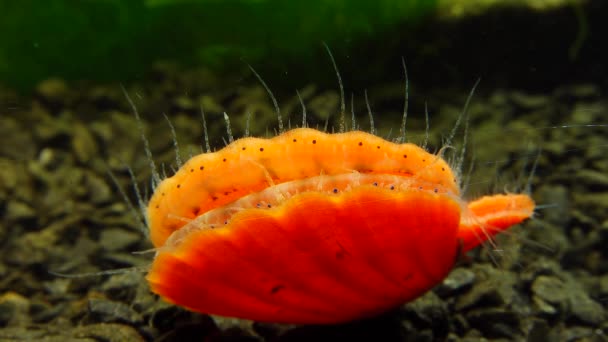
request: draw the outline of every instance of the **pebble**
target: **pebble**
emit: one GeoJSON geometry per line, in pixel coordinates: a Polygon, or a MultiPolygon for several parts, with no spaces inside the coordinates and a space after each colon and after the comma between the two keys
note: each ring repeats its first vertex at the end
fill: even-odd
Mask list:
{"type": "Polygon", "coordinates": [[[19,294],[14,292],[6,292],[0,296],[0,327],[4,326],[17,325],[27,323],[29,319],[30,301],[26,298],[19,294]]]}
{"type": "Polygon", "coordinates": [[[510,95],[510,99],[516,104],[521,107],[525,109],[533,109],[546,108],[551,98],[543,95],[532,95],[517,91],[513,91],[510,95]]]}
{"type": "Polygon", "coordinates": [[[39,83],[36,89],[38,94],[44,99],[57,104],[62,103],[67,97],[70,93],[70,90],[66,83],[62,79],[54,78],[50,78],[39,83]]]}
{"type": "Polygon", "coordinates": [[[476,309],[468,312],[465,316],[472,327],[482,332],[484,337],[493,338],[502,338],[515,339],[520,333],[520,317],[518,313],[506,309],[498,308],[485,308],[483,309],[476,309]]]}
{"type": "Polygon", "coordinates": [[[608,174],[599,171],[588,169],[581,169],[576,172],[576,179],[586,185],[594,191],[599,191],[608,189],[608,174]]]}
{"type": "Polygon", "coordinates": [[[107,251],[111,252],[123,250],[129,250],[129,248],[134,246],[140,242],[142,238],[141,234],[130,231],[120,228],[104,228],[100,235],[99,242],[103,248],[107,251]]]}
{"type": "Polygon", "coordinates": [[[475,279],[475,273],[468,269],[460,267],[453,270],[451,272],[448,276],[435,290],[438,295],[442,297],[446,297],[454,295],[470,287],[474,283],[475,279]]]}
{"type": "Polygon", "coordinates": [[[533,283],[531,288],[534,295],[547,303],[555,305],[560,310],[564,310],[567,308],[568,300],[568,289],[563,281],[553,276],[547,276],[541,275],[536,278],[533,283]]]}
{"type": "Polygon", "coordinates": [[[470,290],[457,298],[455,304],[455,308],[459,311],[475,307],[492,306],[499,306],[508,305],[513,301],[515,294],[514,284],[516,279],[510,271],[494,269],[493,266],[485,265],[478,265],[474,267],[478,273],[484,274],[484,278],[476,282],[470,290]]]}
{"type": "Polygon", "coordinates": [[[27,221],[31,221],[36,219],[37,215],[36,211],[32,207],[25,203],[19,201],[13,200],[15,201],[9,201],[7,204],[5,215],[4,217],[8,222],[13,223],[27,221]]]}
{"type": "Polygon", "coordinates": [[[90,203],[100,206],[104,204],[110,203],[114,200],[112,191],[108,183],[103,179],[99,176],[93,172],[85,171],[83,179],[83,186],[86,190],[86,195],[89,199],[90,203]]]}
{"type": "Polygon", "coordinates": [[[433,292],[427,292],[426,294],[412,302],[404,305],[400,310],[404,318],[415,321],[418,329],[423,329],[425,328],[432,332],[432,338],[437,339],[446,336],[449,330],[449,315],[447,305],[433,292]]]}
{"type": "Polygon", "coordinates": [[[97,143],[90,131],[84,124],[78,122],[73,125],[71,135],[72,133],[72,138],[71,143],[73,151],[77,161],[83,164],[87,163],[93,158],[97,158],[99,153],[97,143]]]}
{"type": "Polygon", "coordinates": [[[569,317],[585,325],[595,326],[603,322],[606,318],[602,305],[591,299],[583,287],[571,279],[564,281],[552,276],[539,276],[532,285],[533,297],[538,310],[542,313],[550,315],[559,314],[569,317]]]}

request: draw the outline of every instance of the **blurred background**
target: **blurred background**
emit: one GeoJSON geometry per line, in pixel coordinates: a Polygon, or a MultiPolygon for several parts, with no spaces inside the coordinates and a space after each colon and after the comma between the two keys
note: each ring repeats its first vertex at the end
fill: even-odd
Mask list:
{"type": "Polygon", "coordinates": [[[12,1],[2,0],[0,4],[0,82],[12,88],[29,92],[39,81],[52,77],[73,81],[83,80],[102,82],[140,80],[149,77],[153,66],[160,62],[171,62],[184,68],[203,67],[226,76],[243,74],[247,63],[255,67],[264,77],[281,85],[314,81],[320,85],[335,81],[322,41],[326,43],[334,53],[349,85],[355,88],[378,81],[401,78],[400,58],[404,57],[417,83],[451,85],[479,77],[494,84],[539,89],[564,80],[605,80],[606,44],[602,44],[602,33],[606,28],[604,1],[578,0],[377,0],[319,0],[301,1],[263,0],[96,0],[39,2],[35,0],[12,1]]]}

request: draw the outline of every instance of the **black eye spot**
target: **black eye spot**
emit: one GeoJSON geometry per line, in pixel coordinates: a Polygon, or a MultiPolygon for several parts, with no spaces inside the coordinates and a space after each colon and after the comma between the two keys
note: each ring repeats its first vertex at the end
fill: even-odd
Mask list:
{"type": "Polygon", "coordinates": [[[315,144],[316,144],[316,140],[313,140],[312,143],[315,144]]]}
{"type": "Polygon", "coordinates": [[[359,142],[358,145],[361,146],[364,144],[361,142],[359,142]]]}
{"type": "Polygon", "coordinates": [[[166,196],[165,195],[164,191],[163,193],[161,193],[162,196],[166,196]]]}
{"type": "Polygon", "coordinates": [[[199,170],[203,171],[201,170],[204,170],[204,166],[200,166],[199,169],[199,170]]]}
{"type": "Polygon", "coordinates": [[[380,146],[377,146],[377,149],[380,149],[380,146]]]}
{"type": "Polygon", "coordinates": [[[403,158],[407,158],[407,154],[405,154],[404,153],[403,158]]]}
{"type": "Polygon", "coordinates": [[[198,207],[195,208],[194,209],[193,207],[192,212],[194,216],[198,216],[198,215],[200,212],[200,208],[198,207]]]}
{"type": "Polygon", "coordinates": [[[210,226],[211,230],[212,229],[216,227],[213,225],[210,226]]]}
{"type": "Polygon", "coordinates": [[[190,169],[190,172],[194,172],[194,169],[190,169]]]}
{"type": "Polygon", "coordinates": [[[424,188],[421,186],[419,186],[419,190],[422,190],[424,188]]]}
{"type": "Polygon", "coordinates": [[[159,207],[159,205],[156,205],[155,208],[158,209],[159,207]]]}
{"type": "Polygon", "coordinates": [[[264,151],[264,148],[262,148],[258,149],[262,152],[264,151]]]}
{"type": "Polygon", "coordinates": [[[423,159],[422,158],[422,162],[425,162],[427,160],[423,159]]]}
{"type": "Polygon", "coordinates": [[[228,221],[225,221],[224,223],[225,225],[228,224],[228,221]]]}
{"type": "Polygon", "coordinates": [[[393,186],[392,184],[390,187],[390,190],[394,190],[395,188],[394,184],[393,186]]]}
{"type": "Polygon", "coordinates": [[[259,209],[261,207],[261,203],[257,203],[256,207],[257,206],[259,209]]]}
{"type": "Polygon", "coordinates": [[[242,147],[243,152],[245,149],[246,151],[246,147],[242,147]]]}
{"type": "Polygon", "coordinates": [[[178,183],[177,188],[181,188],[181,184],[179,184],[178,183]]]}
{"type": "Polygon", "coordinates": [[[223,162],[226,162],[228,160],[225,158],[224,157],[223,162]]]}
{"type": "Polygon", "coordinates": [[[438,193],[438,189],[436,187],[434,190],[435,193],[438,193]]]}
{"type": "Polygon", "coordinates": [[[229,192],[224,192],[224,195],[227,196],[229,195],[229,192]]]}
{"type": "Polygon", "coordinates": [[[376,182],[373,183],[374,186],[378,186],[378,183],[376,182]]]}
{"type": "Polygon", "coordinates": [[[445,171],[445,168],[443,167],[440,169],[443,171],[445,171]]]}
{"type": "Polygon", "coordinates": [[[219,197],[213,196],[212,199],[214,201],[216,201],[218,198],[219,197]]]}
{"type": "Polygon", "coordinates": [[[297,139],[293,139],[293,142],[297,142],[297,139]]]}
{"type": "Polygon", "coordinates": [[[338,189],[336,188],[334,188],[333,191],[333,193],[338,193],[338,189]]]}
{"type": "Polygon", "coordinates": [[[270,208],[272,207],[271,204],[267,204],[267,207],[270,208]]]}

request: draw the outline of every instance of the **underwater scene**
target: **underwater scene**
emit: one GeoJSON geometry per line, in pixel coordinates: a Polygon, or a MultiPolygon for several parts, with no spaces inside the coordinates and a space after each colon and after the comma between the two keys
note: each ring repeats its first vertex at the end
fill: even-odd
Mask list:
{"type": "Polygon", "coordinates": [[[606,42],[608,2],[600,0],[309,0],[156,0],[20,1],[0,0],[0,341],[608,341],[608,46],[606,42]]]}

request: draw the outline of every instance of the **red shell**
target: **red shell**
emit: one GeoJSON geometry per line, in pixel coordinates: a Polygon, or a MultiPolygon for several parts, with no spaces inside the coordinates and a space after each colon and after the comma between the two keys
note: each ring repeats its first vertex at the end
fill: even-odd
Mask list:
{"type": "Polygon", "coordinates": [[[460,219],[460,205],[448,196],[419,191],[398,192],[367,186],[333,197],[312,193],[296,196],[284,206],[275,210],[245,211],[233,217],[230,229],[205,229],[194,233],[176,249],[160,250],[148,277],[153,290],[172,302],[195,311],[266,321],[296,323],[330,323],[347,321],[376,314],[417,297],[441,281],[452,267],[459,251],[457,236],[460,219]]]}
{"type": "Polygon", "coordinates": [[[197,312],[273,322],[296,323],[338,323],[375,315],[419,296],[441,282],[448,274],[460,252],[465,252],[501,231],[530,217],[535,205],[528,195],[493,195],[468,203],[461,199],[454,174],[443,159],[411,144],[395,144],[363,132],[329,134],[309,129],[295,129],[271,139],[241,139],[216,152],[193,157],[174,176],[163,181],[157,188],[148,208],[152,239],[157,248],[157,254],[147,278],[153,291],[169,301],[197,312]]]}

